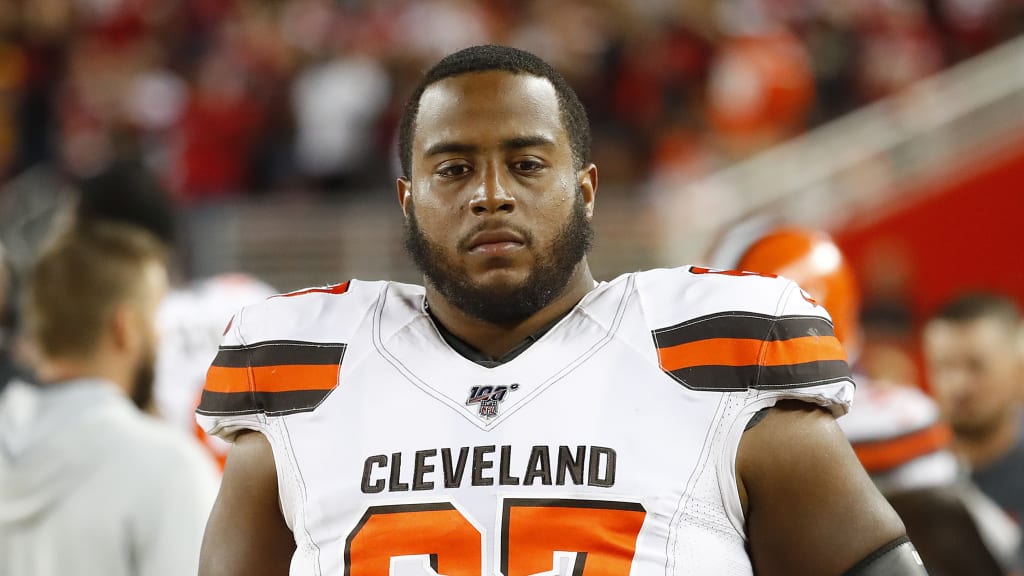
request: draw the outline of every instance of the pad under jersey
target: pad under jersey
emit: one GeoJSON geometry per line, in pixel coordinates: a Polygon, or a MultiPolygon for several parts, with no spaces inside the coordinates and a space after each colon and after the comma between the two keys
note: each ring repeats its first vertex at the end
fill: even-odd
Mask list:
{"type": "Polygon", "coordinates": [[[825,311],[785,279],[689,267],[633,273],[596,286],[569,314],[514,360],[488,369],[451,350],[425,310],[422,287],[385,282],[352,282],[275,298],[242,310],[233,320],[207,380],[197,418],[208,432],[230,439],[242,429],[257,429],[269,438],[276,459],[282,509],[297,542],[291,575],[400,576],[439,574],[454,576],[557,574],[564,576],[699,574],[751,574],[734,466],[739,439],[752,414],[787,397],[824,406],[838,416],[846,412],[854,390],[844,355],[825,311]]]}

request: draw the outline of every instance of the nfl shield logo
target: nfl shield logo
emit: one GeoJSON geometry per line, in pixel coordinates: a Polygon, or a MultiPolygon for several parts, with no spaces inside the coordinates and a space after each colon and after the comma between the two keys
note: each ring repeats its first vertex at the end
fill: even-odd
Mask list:
{"type": "Polygon", "coordinates": [[[493,417],[497,415],[498,411],[498,401],[495,399],[488,399],[480,402],[479,411],[480,415],[487,417],[493,417]]]}

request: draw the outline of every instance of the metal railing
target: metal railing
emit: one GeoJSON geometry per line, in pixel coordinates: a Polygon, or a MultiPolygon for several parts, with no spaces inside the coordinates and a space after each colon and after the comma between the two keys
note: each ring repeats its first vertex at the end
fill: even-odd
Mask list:
{"type": "Polygon", "coordinates": [[[682,225],[661,227],[665,232],[659,244],[659,261],[685,262],[700,258],[717,232],[742,218],[766,212],[790,222],[831,229],[911,200],[922,182],[984,160],[1007,144],[1024,145],[1024,36],[921,82],[904,92],[871,105],[696,182],[674,195],[672,203],[678,206],[714,204],[718,209],[705,214],[685,214],[685,208],[665,211],[682,225]]]}

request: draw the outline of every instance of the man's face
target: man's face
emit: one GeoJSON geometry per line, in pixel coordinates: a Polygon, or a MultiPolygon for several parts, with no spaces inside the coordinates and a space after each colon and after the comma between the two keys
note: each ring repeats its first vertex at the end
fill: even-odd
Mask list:
{"type": "Polygon", "coordinates": [[[924,331],[924,348],[927,371],[938,403],[958,434],[967,437],[985,435],[1006,418],[1014,418],[1021,398],[1020,373],[1021,363],[1014,331],[998,319],[985,317],[966,322],[934,321],[924,331]]]}
{"type": "Polygon", "coordinates": [[[500,72],[484,72],[456,76],[431,85],[421,97],[412,149],[412,180],[399,180],[399,198],[407,217],[405,245],[430,285],[467,314],[495,324],[514,324],[528,317],[559,297],[583,260],[593,238],[590,226],[597,172],[592,166],[578,171],[574,166],[568,137],[561,122],[555,88],[544,78],[500,72]]]}
{"type": "Polygon", "coordinates": [[[167,271],[163,264],[154,261],[147,264],[140,280],[140,296],[138,304],[138,331],[140,338],[136,367],[131,397],[136,406],[143,410],[147,409],[152,401],[155,373],[157,346],[156,314],[160,303],[166,293],[168,285],[167,271]]]}

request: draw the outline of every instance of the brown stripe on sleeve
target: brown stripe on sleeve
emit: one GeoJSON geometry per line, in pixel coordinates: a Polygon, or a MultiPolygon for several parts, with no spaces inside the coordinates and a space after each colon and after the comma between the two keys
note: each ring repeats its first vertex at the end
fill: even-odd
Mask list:
{"type": "Polygon", "coordinates": [[[346,348],[346,344],[290,341],[267,341],[244,346],[222,346],[209,370],[198,412],[208,414],[282,413],[313,410],[338,384],[341,364],[346,348]]]}
{"type": "Polygon", "coordinates": [[[750,312],[730,311],[700,317],[666,328],[653,331],[654,337],[659,347],[669,347],[696,341],[722,338],[764,340],[785,340],[797,337],[831,335],[835,334],[830,320],[817,316],[788,316],[778,317],[750,312]]]}
{"type": "Polygon", "coordinates": [[[814,316],[793,316],[775,317],[739,312],[728,312],[709,316],[653,332],[661,367],[676,380],[691,389],[702,390],[733,391],[751,388],[776,389],[808,386],[850,378],[843,347],[834,335],[831,323],[825,318],[814,316]]]}

